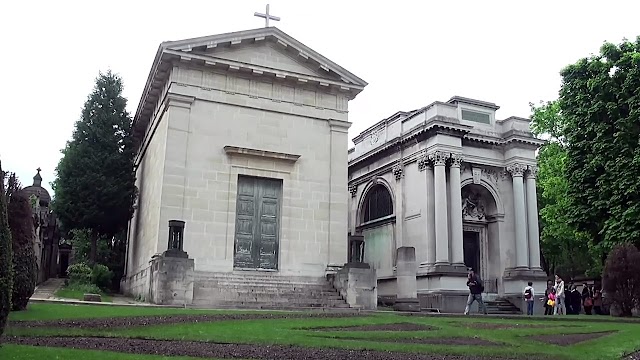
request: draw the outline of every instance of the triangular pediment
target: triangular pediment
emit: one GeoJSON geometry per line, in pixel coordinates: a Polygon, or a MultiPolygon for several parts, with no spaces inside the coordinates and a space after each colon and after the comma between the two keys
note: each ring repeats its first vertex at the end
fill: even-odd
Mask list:
{"type": "Polygon", "coordinates": [[[255,66],[335,81],[360,88],[364,88],[367,83],[352,73],[291,37],[275,27],[258,29],[162,43],[161,49],[171,51],[178,51],[188,56],[192,55],[212,58],[213,63],[217,58],[255,66]]]}
{"type": "Polygon", "coordinates": [[[232,46],[219,46],[204,50],[196,50],[192,53],[211,57],[215,59],[225,59],[289,72],[340,81],[340,76],[334,72],[324,70],[317,64],[292,53],[275,42],[266,40],[232,46]]]}

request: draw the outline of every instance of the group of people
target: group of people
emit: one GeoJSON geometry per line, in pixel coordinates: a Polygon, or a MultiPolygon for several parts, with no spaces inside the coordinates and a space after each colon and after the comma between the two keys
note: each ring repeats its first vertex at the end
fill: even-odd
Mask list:
{"type": "Polygon", "coordinates": [[[597,314],[603,314],[602,307],[602,294],[600,290],[596,290],[584,283],[581,291],[578,290],[577,286],[570,284],[566,287],[564,281],[560,277],[556,275],[555,282],[548,282],[543,300],[545,309],[545,315],[567,315],[580,314],[583,309],[585,314],[590,315],[594,312],[597,314]]]}
{"type": "MultiPolygon", "coordinates": [[[[566,286],[562,278],[556,275],[555,282],[548,281],[544,297],[540,299],[544,302],[545,315],[555,315],[580,314],[583,308],[585,314],[590,315],[594,312],[599,315],[603,313],[603,298],[600,290],[596,290],[584,283],[581,293],[576,286],[572,284],[566,286]]],[[[488,314],[482,298],[484,288],[482,280],[471,270],[468,275],[467,282],[470,291],[464,314],[468,316],[472,302],[478,302],[479,310],[485,314],[488,314]]],[[[529,282],[523,291],[523,295],[527,308],[527,315],[534,315],[535,293],[532,282],[529,282]]]]}

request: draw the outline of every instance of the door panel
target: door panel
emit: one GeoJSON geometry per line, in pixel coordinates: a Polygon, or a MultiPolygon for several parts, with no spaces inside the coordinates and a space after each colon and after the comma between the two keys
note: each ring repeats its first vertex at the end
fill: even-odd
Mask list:
{"type": "Polygon", "coordinates": [[[250,268],[276,270],[278,267],[279,223],[282,182],[280,180],[239,176],[238,181],[238,195],[236,215],[236,223],[234,267],[241,268],[250,268]]]}

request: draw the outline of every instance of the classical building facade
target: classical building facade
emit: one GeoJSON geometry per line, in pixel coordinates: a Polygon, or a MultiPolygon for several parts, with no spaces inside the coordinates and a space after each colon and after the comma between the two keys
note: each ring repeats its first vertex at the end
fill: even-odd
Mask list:
{"type": "Polygon", "coordinates": [[[519,297],[527,281],[535,281],[540,289],[544,288],[545,274],[541,271],[536,194],[536,150],[543,142],[531,135],[528,119],[513,117],[497,121],[494,114],[499,107],[495,104],[456,96],[445,102],[436,102],[415,111],[397,113],[377,123],[354,138],[355,147],[349,150],[350,234],[365,236],[365,260],[376,268],[378,277],[378,295],[391,297],[396,293],[395,268],[395,250],[403,245],[416,247],[418,292],[424,306],[461,311],[468,292],[466,282],[467,268],[473,268],[485,280],[485,291],[506,297],[519,297]]]}
{"type": "Polygon", "coordinates": [[[126,275],[122,283],[125,293],[153,299],[150,261],[166,251],[170,220],[184,220],[184,250],[194,263],[193,303],[220,304],[237,297],[238,291],[225,293],[230,281],[257,274],[268,274],[272,279],[302,277],[322,280],[327,273],[347,261],[347,193],[348,102],[364,89],[366,82],[278,29],[270,27],[261,29],[162,43],[157,53],[133,123],[140,148],[135,163],[139,193],[136,211],[129,228],[126,275]]]}

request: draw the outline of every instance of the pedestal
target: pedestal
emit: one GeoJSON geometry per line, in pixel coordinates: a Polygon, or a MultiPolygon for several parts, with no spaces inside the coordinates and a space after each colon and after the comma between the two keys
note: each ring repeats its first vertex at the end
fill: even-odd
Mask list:
{"type": "Polygon", "coordinates": [[[375,269],[372,269],[367,263],[354,262],[356,263],[348,263],[334,275],[330,275],[333,279],[332,284],[334,287],[352,308],[359,308],[365,310],[377,310],[377,278],[375,269]]]}
{"type": "Polygon", "coordinates": [[[397,290],[397,297],[394,306],[394,310],[399,311],[407,311],[420,312],[420,305],[417,296],[417,282],[416,277],[417,271],[417,267],[414,247],[401,247],[397,249],[397,268],[396,272],[397,290]]]}
{"type": "Polygon", "coordinates": [[[156,257],[151,260],[151,302],[155,304],[170,305],[190,305],[193,301],[194,273],[194,260],[189,258],[187,253],[177,249],[171,249],[166,251],[160,256],[156,257]]]}

